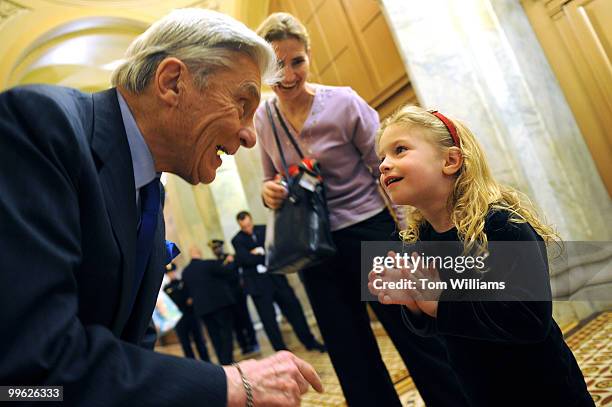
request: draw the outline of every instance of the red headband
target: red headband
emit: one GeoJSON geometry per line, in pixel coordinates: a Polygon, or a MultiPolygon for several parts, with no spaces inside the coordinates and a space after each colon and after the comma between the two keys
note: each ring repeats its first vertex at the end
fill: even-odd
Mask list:
{"type": "Polygon", "coordinates": [[[431,110],[427,111],[429,112],[435,116],[441,121],[442,121],[445,126],[450,134],[456,147],[460,147],[458,134],[455,126],[452,122],[452,121],[436,110],[431,110]]]}

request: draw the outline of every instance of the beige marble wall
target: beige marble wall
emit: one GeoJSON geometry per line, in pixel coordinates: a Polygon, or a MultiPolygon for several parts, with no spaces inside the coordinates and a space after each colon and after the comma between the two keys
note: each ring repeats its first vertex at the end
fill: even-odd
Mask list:
{"type": "Polygon", "coordinates": [[[395,34],[420,102],[427,107],[435,107],[467,122],[483,143],[496,176],[528,193],[542,209],[543,213],[558,229],[565,240],[609,240],[612,236],[609,226],[612,222],[612,206],[571,112],[523,11],[517,0],[432,0],[425,2],[408,2],[401,0],[383,0],[388,20],[395,34]]]}
{"type": "Polygon", "coordinates": [[[195,245],[200,248],[205,257],[212,257],[214,253],[208,248],[207,243],[210,239],[223,237],[223,231],[216,212],[216,204],[208,186],[204,185],[193,186],[176,176],[169,174],[165,176],[167,180],[165,186],[166,191],[165,216],[167,227],[167,238],[176,242],[183,253],[178,259],[180,264],[185,265],[189,260],[188,252],[190,247],[195,245]]]}
{"type": "Polygon", "coordinates": [[[235,160],[238,174],[243,188],[248,207],[256,224],[266,224],[268,216],[268,210],[263,205],[261,197],[261,189],[263,178],[263,169],[262,169],[259,145],[251,149],[239,149],[235,156],[235,160]]]}
{"type": "MultiPolygon", "coordinates": [[[[485,149],[494,174],[501,181],[512,185],[527,193],[540,208],[546,219],[555,226],[564,240],[612,240],[612,205],[568,105],[522,8],[517,0],[433,0],[423,1],[383,0],[384,9],[421,104],[461,119],[475,132],[485,149]]],[[[612,289],[609,278],[600,288],[606,290],[612,289]]],[[[600,291],[595,298],[602,298],[600,291]]]]}

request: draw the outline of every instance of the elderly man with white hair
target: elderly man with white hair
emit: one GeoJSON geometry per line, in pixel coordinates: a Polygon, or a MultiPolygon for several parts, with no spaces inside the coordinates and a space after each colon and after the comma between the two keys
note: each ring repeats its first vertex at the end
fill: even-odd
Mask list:
{"type": "MultiPolygon", "coordinates": [[[[99,406],[297,406],[310,385],[322,392],[320,380],[311,366],[288,352],[280,352],[266,359],[222,367],[198,361],[154,353],[142,346],[152,344],[146,335],[164,270],[172,255],[165,242],[159,173],[171,172],[194,184],[211,182],[221,162],[219,155],[256,144],[252,118],[259,102],[261,80],[272,80],[276,73],[274,51],[254,33],[228,16],[199,9],[177,10],[155,23],[133,42],[113,76],[113,88],[93,95],[66,88],[40,85],[14,88],[0,94],[0,258],[0,319],[1,333],[0,385],[62,386],[65,405],[99,406]]],[[[38,397],[57,400],[55,391],[37,391],[38,397]]]]}

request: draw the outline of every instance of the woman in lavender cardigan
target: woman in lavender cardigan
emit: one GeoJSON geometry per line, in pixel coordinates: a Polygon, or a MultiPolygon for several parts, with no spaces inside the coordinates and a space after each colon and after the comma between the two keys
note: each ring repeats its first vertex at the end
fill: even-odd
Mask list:
{"type": "MultiPolygon", "coordinates": [[[[374,137],[379,125],[378,114],[351,88],[320,85],[307,82],[310,59],[309,37],[303,25],[292,14],[276,13],[269,16],[258,29],[258,34],[273,44],[284,78],[273,87],[276,96],[269,102],[276,105],[304,154],[319,161],[326,188],[332,234],[338,249],[337,255],[322,265],[302,271],[301,276],[323,337],[346,399],[350,407],[379,405],[389,407],[401,406],[390,377],[382,360],[369,320],[365,302],[360,301],[360,241],[390,240],[395,230],[395,225],[378,191],[378,160],[374,147],[374,137]]],[[[371,303],[372,308],[396,346],[423,398],[428,406],[466,406],[464,397],[446,360],[444,347],[437,340],[414,335],[402,325],[399,307],[371,303]]],[[[279,208],[286,197],[286,190],[278,181],[282,166],[265,106],[261,105],[257,110],[255,122],[260,146],[265,177],[262,194],[266,206],[273,209],[279,208]]],[[[289,165],[299,163],[300,159],[286,137],[282,148],[289,165]]],[[[275,114],[276,128],[282,128],[275,114]]]]}

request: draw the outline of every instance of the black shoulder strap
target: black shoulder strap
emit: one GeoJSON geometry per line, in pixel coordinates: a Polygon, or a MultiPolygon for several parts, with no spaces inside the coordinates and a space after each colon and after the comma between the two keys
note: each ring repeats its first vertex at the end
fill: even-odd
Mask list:
{"type": "Polygon", "coordinates": [[[280,123],[284,130],[287,136],[293,145],[301,159],[304,159],[304,156],[298,144],[291,134],[286,124],[283,119],[281,114],[278,108],[274,102],[274,108],[280,123]]]}
{"type": "Polygon", "coordinates": [[[265,104],[266,106],[266,110],[268,118],[270,121],[275,139],[279,152],[283,168],[284,174],[285,172],[285,177],[289,178],[289,172],[285,157],[282,148],[275,124],[273,119],[271,109],[267,100],[265,104]]]}

